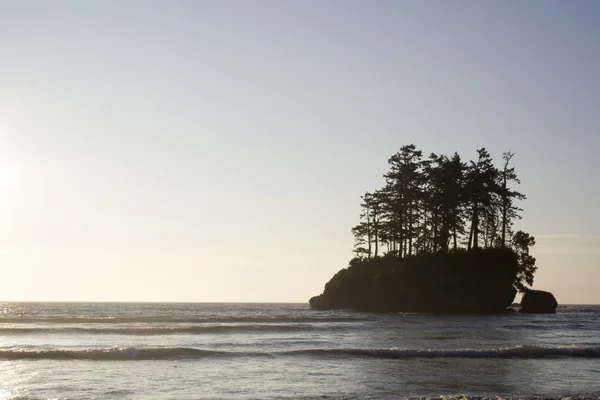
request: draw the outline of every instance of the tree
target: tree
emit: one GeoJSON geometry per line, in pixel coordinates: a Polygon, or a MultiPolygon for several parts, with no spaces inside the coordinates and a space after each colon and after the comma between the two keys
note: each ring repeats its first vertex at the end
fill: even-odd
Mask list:
{"type": "Polygon", "coordinates": [[[516,191],[510,190],[508,186],[509,182],[514,182],[520,185],[520,181],[518,178],[514,167],[508,168],[509,164],[514,155],[514,153],[510,151],[502,154],[502,157],[504,161],[504,165],[499,175],[499,181],[502,212],[501,242],[500,246],[505,248],[507,235],[510,238],[512,232],[511,228],[515,219],[520,219],[519,211],[523,210],[513,205],[515,200],[524,200],[526,196],[516,191]]]}
{"type": "Polygon", "coordinates": [[[382,202],[384,198],[380,191],[376,191],[372,194],[368,193],[367,192],[363,198],[365,202],[371,210],[372,222],[372,227],[374,243],[374,257],[378,257],[380,238],[380,232],[382,213],[382,202]]]}
{"type": "Polygon", "coordinates": [[[373,228],[371,222],[371,203],[367,200],[370,194],[367,192],[360,198],[364,200],[361,204],[362,211],[360,217],[361,222],[352,228],[352,233],[355,239],[354,251],[357,255],[357,257],[365,256],[370,260],[372,253],[372,238],[373,228]]]}
{"type": "Polygon", "coordinates": [[[477,249],[479,245],[480,224],[482,218],[492,205],[494,194],[498,192],[497,183],[498,170],[494,166],[490,155],[484,147],[478,150],[478,158],[476,162],[471,161],[471,163],[467,170],[467,174],[466,193],[471,204],[471,225],[468,242],[468,249],[472,248],[477,249]]]}
{"type": "Polygon", "coordinates": [[[513,249],[516,253],[518,258],[518,269],[514,286],[518,290],[521,292],[527,291],[527,285],[532,287],[533,283],[534,275],[537,269],[535,257],[531,256],[529,253],[530,248],[535,245],[535,238],[529,234],[522,231],[517,231],[512,238],[512,243],[513,249]]]}
{"type": "Polygon", "coordinates": [[[464,225],[465,205],[465,201],[468,197],[465,193],[465,180],[466,164],[463,163],[458,153],[454,153],[452,157],[446,161],[443,166],[445,187],[444,192],[444,197],[448,210],[448,229],[452,236],[453,240],[453,249],[456,253],[458,249],[458,237],[465,233],[464,225]]]}
{"type": "MultiPolygon", "coordinates": [[[[351,280],[350,291],[360,290],[359,282],[364,281],[367,285],[385,283],[382,287],[392,287],[396,284],[387,285],[388,278],[397,283],[405,278],[409,281],[417,276],[438,275],[440,292],[447,293],[460,292],[463,286],[482,289],[485,294],[498,299],[500,305],[514,300],[514,288],[521,292],[527,291],[533,284],[537,260],[529,254],[536,241],[534,237],[522,231],[513,234],[512,228],[515,220],[521,218],[517,200],[525,200],[525,195],[513,189],[512,185],[521,183],[511,162],[515,153],[509,152],[503,153],[500,168],[495,167],[491,156],[484,147],[477,151],[477,159],[465,163],[457,152],[450,156],[432,153],[425,159],[413,143],[402,147],[388,159],[389,171],[384,174],[385,187],[361,195],[361,211],[359,224],[352,228],[356,256],[350,263],[356,279],[351,280]],[[459,268],[464,276],[455,276],[459,268]],[[453,284],[457,290],[448,290],[453,284]]],[[[401,296],[389,294],[389,298],[412,298],[411,290],[401,296]]],[[[463,302],[469,296],[460,296],[463,302]]],[[[433,286],[425,285],[428,291],[433,286]]],[[[374,293],[366,292],[368,297],[374,293]]]]}
{"type": "Polygon", "coordinates": [[[420,172],[421,166],[422,152],[416,149],[416,145],[413,144],[404,146],[388,160],[390,167],[390,172],[384,175],[388,184],[387,192],[394,192],[393,198],[396,203],[392,206],[399,213],[395,216],[401,225],[401,242],[399,245],[403,255],[412,254],[413,250],[413,244],[417,232],[416,225],[418,217],[418,210],[421,191],[421,182],[423,177],[420,172]]]}
{"type": "Polygon", "coordinates": [[[444,155],[438,156],[432,153],[426,163],[424,163],[423,171],[425,175],[426,185],[423,191],[426,200],[425,204],[429,217],[431,242],[430,251],[448,251],[451,237],[453,239],[453,248],[456,252],[458,245],[458,235],[463,233],[463,223],[464,205],[463,199],[465,166],[456,152],[450,159],[444,155]]]}
{"type": "Polygon", "coordinates": [[[361,198],[364,202],[360,204],[363,210],[360,216],[361,222],[352,228],[352,233],[355,239],[355,247],[354,251],[358,257],[365,254],[368,259],[372,257],[378,257],[380,238],[380,231],[382,212],[382,202],[384,197],[378,190],[373,193],[366,192],[361,198]]]}
{"type": "Polygon", "coordinates": [[[521,290],[531,283],[536,269],[535,259],[528,254],[535,242],[534,238],[524,233],[512,234],[513,220],[520,218],[520,209],[515,205],[515,201],[525,199],[524,195],[510,188],[511,184],[520,183],[514,168],[510,165],[514,152],[503,153],[501,170],[495,167],[491,156],[484,147],[477,151],[477,159],[466,164],[456,152],[450,157],[433,153],[425,160],[414,144],[403,146],[387,160],[390,168],[384,176],[386,184],[383,188],[362,195],[360,223],[351,229],[355,240],[354,251],[358,259],[369,259],[383,256],[400,258],[423,252],[458,252],[463,242],[467,250],[483,247],[511,247],[519,259],[518,277],[515,284],[521,290]]]}

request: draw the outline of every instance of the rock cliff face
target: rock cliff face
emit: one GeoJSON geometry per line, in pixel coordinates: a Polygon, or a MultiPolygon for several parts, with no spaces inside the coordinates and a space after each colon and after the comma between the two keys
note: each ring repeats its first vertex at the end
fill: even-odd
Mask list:
{"type": "Polygon", "coordinates": [[[528,290],[523,296],[521,303],[521,307],[520,312],[525,313],[555,313],[558,304],[554,296],[550,292],[538,290],[528,290]]]}
{"type": "Polygon", "coordinates": [[[388,312],[474,313],[496,313],[505,312],[515,298],[516,290],[513,286],[518,266],[515,253],[507,249],[485,249],[483,250],[462,251],[455,254],[427,254],[399,259],[390,257],[379,258],[370,260],[353,260],[348,268],[340,270],[326,285],[323,293],[310,299],[311,308],[319,310],[330,309],[351,309],[359,311],[388,312]]]}

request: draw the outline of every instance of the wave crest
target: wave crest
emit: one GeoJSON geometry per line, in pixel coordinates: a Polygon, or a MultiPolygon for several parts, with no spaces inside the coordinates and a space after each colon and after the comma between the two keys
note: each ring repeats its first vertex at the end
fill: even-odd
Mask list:
{"type": "Polygon", "coordinates": [[[334,356],[386,358],[397,359],[424,358],[503,358],[541,359],[548,358],[600,358],[600,347],[563,346],[557,347],[525,346],[516,346],[512,347],[491,349],[402,349],[398,348],[384,349],[318,349],[300,350],[292,352],[296,354],[334,356]]]}
{"type": "Polygon", "coordinates": [[[494,359],[503,358],[538,359],[555,358],[587,358],[591,359],[600,358],[600,347],[555,347],[518,346],[509,348],[487,349],[400,349],[396,348],[386,349],[306,349],[283,352],[236,352],[216,351],[183,347],[160,347],[154,348],[132,347],[117,347],[101,349],[70,350],[58,349],[6,349],[0,350],[0,360],[41,359],[100,360],[155,360],[194,359],[228,357],[278,357],[301,356],[326,357],[366,357],[388,359],[439,358],[455,358],[459,359],[478,358],[490,358],[494,359]]]}
{"type": "Polygon", "coordinates": [[[158,348],[116,347],[111,348],[76,350],[48,349],[36,349],[0,350],[0,359],[5,360],[40,359],[48,359],[53,360],[57,359],[78,360],[158,360],[181,359],[190,358],[195,359],[217,355],[221,352],[182,347],[158,348]]]}

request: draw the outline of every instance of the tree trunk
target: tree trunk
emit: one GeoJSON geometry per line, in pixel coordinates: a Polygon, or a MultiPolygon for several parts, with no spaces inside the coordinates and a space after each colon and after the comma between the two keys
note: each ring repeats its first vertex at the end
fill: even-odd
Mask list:
{"type": "Polygon", "coordinates": [[[373,214],[373,220],[374,236],[375,244],[374,257],[376,258],[378,255],[378,232],[377,215],[375,211],[373,214]]]}
{"type": "Polygon", "coordinates": [[[457,246],[457,236],[456,227],[454,227],[453,232],[453,242],[454,252],[456,252],[458,247],[457,246]]]}
{"type": "Polygon", "coordinates": [[[467,250],[469,250],[472,248],[473,242],[473,237],[475,222],[475,213],[473,213],[469,230],[469,236],[468,241],[467,250]]]}
{"type": "Polygon", "coordinates": [[[506,175],[505,177],[504,175],[503,195],[502,220],[501,247],[506,247],[506,237],[507,215],[508,201],[506,175]]]}
{"type": "Polygon", "coordinates": [[[473,227],[473,249],[478,249],[479,247],[478,241],[479,231],[479,218],[478,205],[476,202],[474,205],[473,227]]]}
{"type": "Polygon", "coordinates": [[[368,254],[367,258],[370,259],[371,259],[372,248],[371,246],[372,240],[371,231],[370,220],[370,216],[368,210],[367,211],[367,232],[368,250],[368,254]]]}

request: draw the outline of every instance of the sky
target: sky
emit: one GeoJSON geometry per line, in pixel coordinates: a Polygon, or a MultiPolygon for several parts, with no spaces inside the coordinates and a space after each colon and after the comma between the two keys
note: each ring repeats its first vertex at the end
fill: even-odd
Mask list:
{"type": "Polygon", "coordinates": [[[112,301],[307,302],[353,256],[350,228],[358,222],[360,195],[382,186],[388,158],[404,145],[413,143],[426,154],[459,152],[464,159],[475,158],[477,148],[485,147],[497,160],[510,149],[525,195],[523,218],[515,227],[535,235],[537,244],[532,250],[539,268],[533,287],[552,291],[560,303],[600,303],[600,158],[600,3],[596,1],[510,0],[501,2],[455,1],[173,1],[0,1],[0,301],[112,301]]]}

